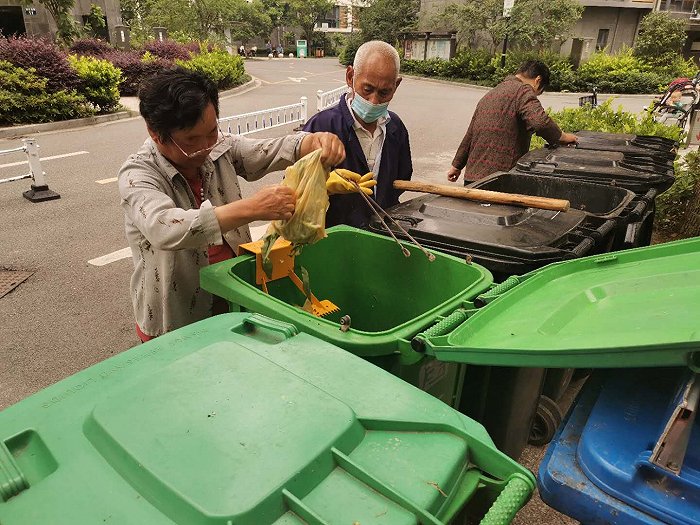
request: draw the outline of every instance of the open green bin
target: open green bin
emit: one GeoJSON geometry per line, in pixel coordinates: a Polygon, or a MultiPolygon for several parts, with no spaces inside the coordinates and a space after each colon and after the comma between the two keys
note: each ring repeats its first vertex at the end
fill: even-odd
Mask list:
{"type": "Polygon", "coordinates": [[[245,255],[204,268],[201,272],[201,288],[227,300],[232,311],[251,311],[294,324],[300,330],[318,337],[368,360],[455,407],[460,400],[464,367],[459,364],[439,362],[416,353],[410,348],[410,339],[492,286],[492,277],[488,269],[436,251],[432,263],[416,246],[406,245],[411,254],[407,259],[394,241],[389,238],[346,226],[336,226],[327,230],[328,238],[307,247],[295,258],[295,272],[300,276],[302,267],[308,270],[310,289],[319,300],[328,299],[339,307],[339,311],[326,317],[317,317],[299,308],[305,301],[305,295],[297,289],[288,277],[268,282],[269,294],[264,293],[255,283],[255,256],[245,255]],[[347,331],[340,331],[340,319],[349,315],[351,325],[347,331]]]}
{"type": "Polygon", "coordinates": [[[255,314],[234,313],[217,316],[171,332],[84,370],[0,412],[0,522],[4,525],[81,525],[105,523],[163,525],[347,525],[355,523],[378,525],[455,524],[506,525],[534,490],[534,476],[495,448],[482,426],[421,391],[348,353],[305,333],[297,333],[296,327],[255,314]]]}

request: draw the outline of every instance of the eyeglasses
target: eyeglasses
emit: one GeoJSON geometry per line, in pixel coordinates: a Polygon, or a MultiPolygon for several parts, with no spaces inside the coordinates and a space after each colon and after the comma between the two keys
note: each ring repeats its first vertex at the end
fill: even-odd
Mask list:
{"type": "Polygon", "coordinates": [[[196,157],[204,153],[208,153],[212,151],[216,147],[222,143],[225,139],[223,132],[219,129],[217,134],[218,139],[214,144],[210,146],[196,151],[192,153],[186,153],[181,146],[180,147],[171,135],[170,139],[180,151],[183,155],[189,159],[196,157]]]}

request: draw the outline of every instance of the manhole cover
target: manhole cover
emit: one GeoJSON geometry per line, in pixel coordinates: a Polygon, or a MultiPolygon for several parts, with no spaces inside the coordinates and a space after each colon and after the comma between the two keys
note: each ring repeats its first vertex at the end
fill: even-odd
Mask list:
{"type": "Polygon", "coordinates": [[[0,270],[0,298],[1,298],[12,290],[34,273],[35,272],[23,271],[0,270]]]}

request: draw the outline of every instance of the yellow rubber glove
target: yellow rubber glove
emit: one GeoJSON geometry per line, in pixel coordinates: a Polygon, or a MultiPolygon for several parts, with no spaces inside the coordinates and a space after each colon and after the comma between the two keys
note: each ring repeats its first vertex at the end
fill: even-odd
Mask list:
{"type": "Polygon", "coordinates": [[[340,194],[356,193],[357,189],[351,181],[356,182],[364,193],[368,195],[373,195],[373,188],[377,183],[374,179],[374,174],[369,172],[363,176],[346,169],[339,168],[331,171],[327,179],[326,184],[327,191],[329,195],[340,194]]]}

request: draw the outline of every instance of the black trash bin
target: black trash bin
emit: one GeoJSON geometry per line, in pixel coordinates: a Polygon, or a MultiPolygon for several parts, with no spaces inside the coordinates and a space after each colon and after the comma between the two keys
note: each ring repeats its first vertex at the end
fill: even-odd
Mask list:
{"type": "Polygon", "coordinates": [[[553,176],[523,173],[515,170],[510,172],[497,172],[468,186],[472,188],[568,200],[572,208],[596,217],[616,220],[616,232],[611,249],[623,244],[629,223],[639,222],[646,209],[640,209],[638,197],[630,190],[610,185],[593,183],[553,176]]]}
{"type": "MultiPolygon", "coordinates": [[[[551,263],[597,253],[607,252],[611,245],[616,224],[614,220],[592,216],[582,211],[573,209],[563,212],[494,204],[487,204],[442,196],[428,195],[404,202],[388,210],[389,214],[419,242],[431,248],[473,261],[486,267],[492,272],[495,282],[500,282],[512,275],[521,275],[551,263]]],[[[382,223],[375,219],[369,223],[368,229],[376,233],[389,235],[382,223]]],[[[391,229],[397,237],[405,238],[398,229],[391,229]]]]}
{"type": "MultiPolygon", "coordinates": [[[[512,275],[526,273],[550,263],[607,251],[611,244],[616,224],[615,219],[598,217],[576,209],[560,212],[503,205],[491,205],[447,197],[429,195],[411,200],[391,208],[388,213],[406,229],[408,233],[425,246],[481,264],[491,270],[497,283],[512,275]]],[[[541,442],[548,442],[562,416],[555,401],[542,396],[546,375],[545,368],[494,367],[473,365],[467,367],[460,410],[484,425],[500,450],[517,460],[527,443],[532,428],[546,431],[541,442]]],[[[368,228],[374,232],[389,235],[380,221],[372,221],[368,228]]],[[[400,231],[392,230],[397,237],[403,237],[400,231]]]]}
{"type": "Polygon", "coordinates": [[[633,157],[640,157],[651,156],[660,159],[670,160],[671,162],[675,159],[679,144],[673,140],[662,137],[588,131],[582,130],[574,133],[578,138],[576,149],[603,151],[621,152],[633,157]]]}
{"type": "Polygon", "coordinates": [[[656,196],[670,187],[675,180],[672,162],[664,163],[656,161],[652,157],[632,158],[626,153],[598,151],[594,153],[588,150],[561,147],[532,150],[518,160],[515,170],[524,173],[563,177],[588,182],[611,185],[627,189],[635,193],[637,198],[624,236],[618,235],[613,246],[614,250],[649,245],[651,238],[656,196]]]}

